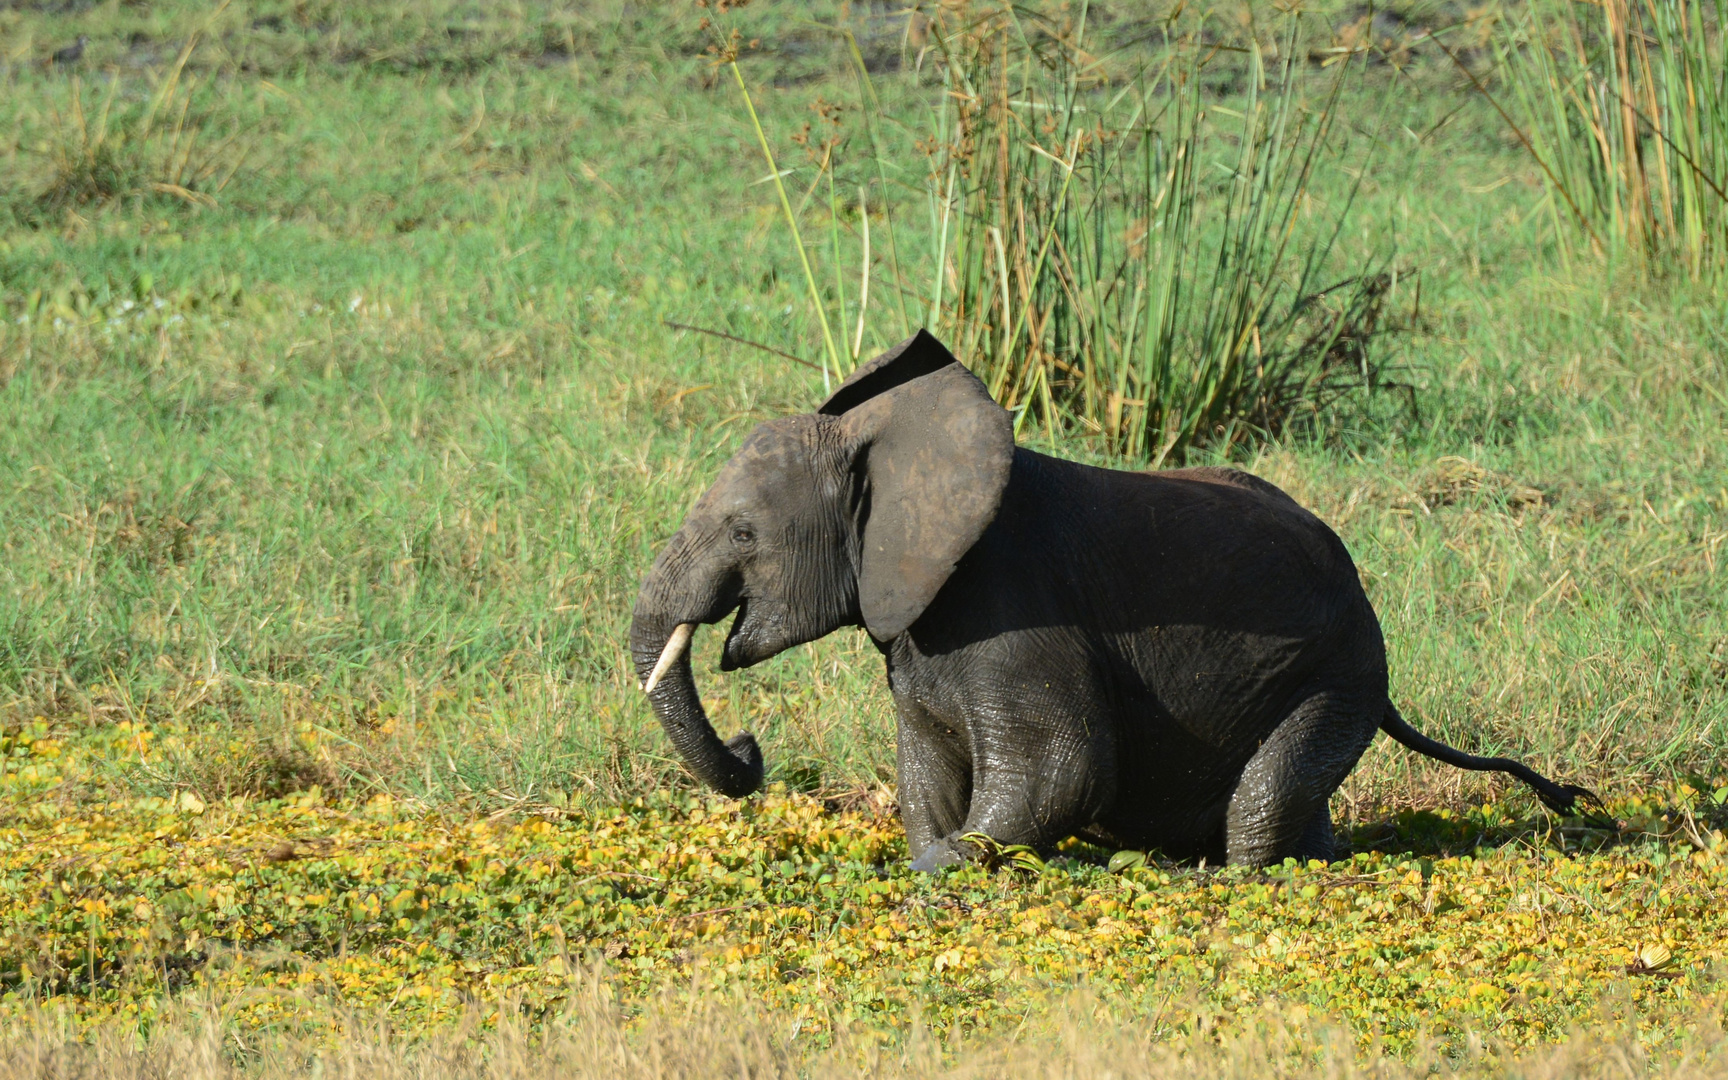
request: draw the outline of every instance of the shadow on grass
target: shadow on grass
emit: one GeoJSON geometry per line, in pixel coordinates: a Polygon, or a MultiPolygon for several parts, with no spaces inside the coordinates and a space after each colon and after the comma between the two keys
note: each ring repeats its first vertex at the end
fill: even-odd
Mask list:
{"type": "Polygon", "coordinates": [[[1459,815],[1444,811],[1404,809],[1392,816],[1337,828],[1339,855],[1363,852],[1445,858],[1471,854],[1481,849],[1520,845],[1540,850],[1557,849],[1572,852],[1589,851],[1651,839],[1645,831],[1626,828],[1603,828],[1546,817],[1489,820],[1481,814],[1459,815]]]}
{"type": "Polygon", "coordinates": [[[1337,828],[1339,855],[1362,852],[1444,858],[1471,854],[1479,850],[1518,846],[1536,850],[1553,850],[1575,855],[1639,845],[1680,846],[1715,852],[1724,846],[1723,830],[1728,829],[1728,808],[1723,797],[1728,789],[1679,785],[1674,789],[1611,804],[1607,813],[1581,817],[1527,816],[1490,805],[1461,812],[1445,809],[1401,809],[1391,815],[1337,828]]]}
{"type": "MultiPolygon", "coordinates": [[[[1531,816],[1527,808],[1492,803],[1470,808],[1407,808],[1377,812],[1360,822],[1335,826],[1336,861],[1367,853],[1424,858],[1452,858],[1505,848],[1536,852],[1558,852],[1571,856],[1631,848],[1671,849],[1728,854],[1728,783],[1721,778],[1678,783],[1670,787],[1610,801],[1604,812],[1563,818],[1539,813],[1531,816]]],[[[1058,845],[1053,857],[1102,866],[1156,865],[1171,870],[1196,869],[1196,861],[1167,859],[1159,852],[1120,852],[1075,838],[1058,845]]]]}

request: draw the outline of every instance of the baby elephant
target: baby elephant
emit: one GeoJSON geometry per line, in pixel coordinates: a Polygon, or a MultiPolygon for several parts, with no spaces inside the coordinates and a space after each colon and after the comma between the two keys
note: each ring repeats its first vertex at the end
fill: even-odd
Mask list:
{"type": "Polygon", "coordinates": [[[1569,813],[1584,789],[1553,783],[1513,760],[1474,758],[1423,736],[1404,722],[1390,700],[1382,633],[1345,547],[1327,526],[1270,483],[1223,467],[1135,473],[1088,467],[1014,446],[1010,417],[936,339],[923,331],[856,371],[816,412],[763,423],[748,438],[655,561],[640,590],[629,639],[634,663],[657,715],[694,775],[724,794],[743,797],[762,785],[763,760],[751,733],[720,741],[702,709],[688,663],[691,630],[736,612],[721,655],[724,671],[747,666],[846,626],[864,626],[883,655],[898,715],[898,796],[915,868],[932,869],[968,856],[967,832],[1043,848],[1074,834],[1113,847],[1157,848],[1168,856],[1257,865],[1333,854],[1328,801],[1379,730],[1420,752],[1462,768],[1504,770],[1532,786],[1550,809],[1569,813]]]}

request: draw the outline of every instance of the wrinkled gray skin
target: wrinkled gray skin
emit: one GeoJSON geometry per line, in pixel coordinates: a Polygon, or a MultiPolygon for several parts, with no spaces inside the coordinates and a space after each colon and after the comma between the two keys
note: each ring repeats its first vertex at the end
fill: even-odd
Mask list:
{"type": "MultiPolygon", "coordinates": [[[[915,868],[930,869],[966,858],[965,832],[1045,848],[1072,834],[1117,847],[1156,847],[1171,856],[1256,865],[1333,854],[1328,800],[1379,729],[1415,749],[1466,768],[1510,770],[1564,811],[1578,794],[1507,760],[1474,758],[1427,739],[1403,723],[1390,701],[1382,634],[1346,549],[1329,528],[1275,487],[1248,474],[1215,468],[1136,473],[1093,468],[1014,447],[1008,416],[934,338],[922,332],[855,373],[818,411],[758,426],[661,553],[641,586],[631,631],[632,660],[645,680],[678,623],[711,624],[737,611],[723,649],[722,670],[745,667],[845,626],[864,626],[884,655],[898,715],[899,800],[915,868]]],[[[702,711],[686,652],[649,696],[671,740],[697,778],[726,795],[745,796],[762,785],[763,757],[749,732],[721,743],[702,711]]]]}

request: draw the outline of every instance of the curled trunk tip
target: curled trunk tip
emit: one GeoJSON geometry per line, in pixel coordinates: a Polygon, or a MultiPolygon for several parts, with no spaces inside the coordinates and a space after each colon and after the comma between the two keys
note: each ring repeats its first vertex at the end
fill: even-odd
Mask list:
{"type": "MultiPolygon", "coordinates": [[[[640,610],[632,634],[632,647],[638,672],[647,672],[642,685],[658,718],[690,771],[703,783],[729,797],[743,797],[761,789],[765,771],[761,751],[753,735],[745,731],[723,742],[714,731],[697,694],[691,669],[689,644],[696,623],[679,623],[669,632],[657,628],[653,617],[643,618],[640,610]]],[[[662,628],[671,620],[657,623],[662,628]]]]}

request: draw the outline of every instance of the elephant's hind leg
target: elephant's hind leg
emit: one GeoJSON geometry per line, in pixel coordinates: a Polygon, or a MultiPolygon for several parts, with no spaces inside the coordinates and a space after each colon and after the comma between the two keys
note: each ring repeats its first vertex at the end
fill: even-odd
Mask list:
{"type": "Polygon", "coordinates": [[[1364,696],[1323,690],[1304,700],[1266,739],[1246,766],[1229,803],[1225,827],[1227,858],[1231,864],[1269,865],[1288,857],[1328,859],[1333,851],[1328,800],[1353,767],[1377,731],[1380,697],[1370,702],[1364,696]]]}

